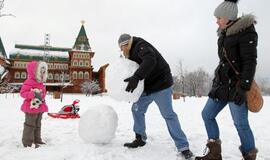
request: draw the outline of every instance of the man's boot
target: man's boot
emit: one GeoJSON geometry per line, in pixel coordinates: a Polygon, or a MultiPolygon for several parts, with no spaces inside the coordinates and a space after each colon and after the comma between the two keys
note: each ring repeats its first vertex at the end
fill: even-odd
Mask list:
{"type": "Polygon", "coordinates": [[[217,140],[210,139],[206,145],[208,147],[209,151],[205,156],[199,157],[195,157],[195,160],[222,160],[221,149],[221,141],[219,139],[217,140]]]}
{"type": "Polygon", "coordinates": [[[133,148],[141,147],[145,145],[146,143],[146,142],[142,140],[142,136],[138,134],[136,134],[136,139],[132,142],[130,143],[126,143],[125,142],[124,147],[133,148]]]}
{"type": "Polygon", "coordinates": [[[243,158],[243,160],[256,160],[256,156],[258,151],[256,148],[250,151],[249,153],[245,154],[242,152],[241,145],[239,148],[240,152],[241,151],[243,158]]]}
{"type": "Polygon", "coordinates": [[[184,157],[180,159],[186,158],[184,159],[191,159],[193,157],[193,153],[188,149],[183,151],[182,151],[177,155],[181,155],[179,156],[184,157]]]}

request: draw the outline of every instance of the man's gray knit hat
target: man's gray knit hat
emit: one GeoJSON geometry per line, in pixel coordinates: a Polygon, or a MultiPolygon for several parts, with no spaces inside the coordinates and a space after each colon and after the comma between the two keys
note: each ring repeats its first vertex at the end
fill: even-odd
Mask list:
{"type": "Polygon", "coordinates": [[[238,0],[226,0],[223,2],[215,9],[214,14],[215,17],[223,17],[233,21],[237,19],[238,12],[238,8],[237,4],[238,0]]]}
{"type": "Polygon", "coordinates": [[[125,34],[121,34],[118,40],[118,43],[120,47],[124,45],[128,44],[128,43],[131,38],[132,37],[128,34],[124,33],[125,34]]]}

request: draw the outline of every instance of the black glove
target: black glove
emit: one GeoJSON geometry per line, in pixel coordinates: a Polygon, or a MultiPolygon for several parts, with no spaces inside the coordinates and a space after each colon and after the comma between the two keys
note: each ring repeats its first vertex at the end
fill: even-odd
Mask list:
{"type": "Polygon", "coordinates": [[[235,104],[240,105],[246,102],[247,97],[247,93],[246,95],[247,91],[245,90],[240,88],[239,87],[236,91],[234,98],[234,100],[235,104]]]}
{"type": "Polygon", "coordinates": [[[35,96],[35,98],[40,99],[38,100],[42,101],[41,93],[39,92],[34,92],[35,96]]]}
{"type": "Polygon", "coordinates": [[[139,78],[135,76],[132,76],[124,80],[124,82],[128,82],[128,84],[125,90],[128,92],[131,92],[132,93],[137,87],[139,80],[139,78]]]}

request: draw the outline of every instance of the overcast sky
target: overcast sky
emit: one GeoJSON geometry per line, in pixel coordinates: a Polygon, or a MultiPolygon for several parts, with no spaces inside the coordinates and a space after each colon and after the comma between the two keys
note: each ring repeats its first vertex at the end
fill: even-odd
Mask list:
{"type": "MultiPolygon", "coordinates": [[[[15,44],[27,44],[40,45],[44,43],[44,34],[48,32],[51,36],[51,45],[59,47],[72,47],[74,43],[81,26],[81,20],[85,21],[85,27],[90,44],[95,54],[93,61],[94,70],[98,70],[100,66],[111,62],[121,54],[117,44],[118,37],[122,33],[127,33],[144,38],[155,46],[169,63],[174,73],[179,59],[182,59],[184,68],[190,71],[200,67],[212,74],[218,62],[217,49],[216,20],[213,14],[214,10],[223,0],[5,0],[5,5],[2,13],[13,13],[17,18],[9,17],[4,17],[0,18],[0,35],[4,44],[6,51],[9,52],[13,49],[15,44]]],[[[239,11],[239,15],[251,13],[257,16],[258,23],[256,27],[259,37],[258,54],[257,77],[270,77],[270,44],[269,30],[270,28],[269,8],[270,4],[270,0],[240,0],[238,5],[239,11]]]]}

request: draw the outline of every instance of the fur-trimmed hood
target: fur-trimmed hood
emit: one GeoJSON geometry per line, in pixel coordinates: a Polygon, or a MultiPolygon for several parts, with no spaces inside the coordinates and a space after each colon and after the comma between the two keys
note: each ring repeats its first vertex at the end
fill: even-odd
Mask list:
{"type": "MultiPolygon", "coordinates": [[[[248,15],[245,15],[241,17],[233,24],[228,28],[227,27],[226,36],[228,36],[233,35],[238,33],[244,30],[252,25],[256,24],[257,23],[256,18],[255,16],[251,14],[246,14],[248,15]]],[[[221,36],[221,34],[223,30],[219,28],[217,32],[218,32],[218,36],[221,36]]]]}
{"type": "Polygon", "coordinates": [[[31,79],[37,80],[39,83],[44,82],[47,80],[48,71],[48,67],[46,63],[42,61],[36,62],[38,61],[33,61],[29,63],[28,62],[27,68],[28,78],[31,79]],[[41,77],[41,68],[44,68],[45,73],[43,77],[41,77]]]}

